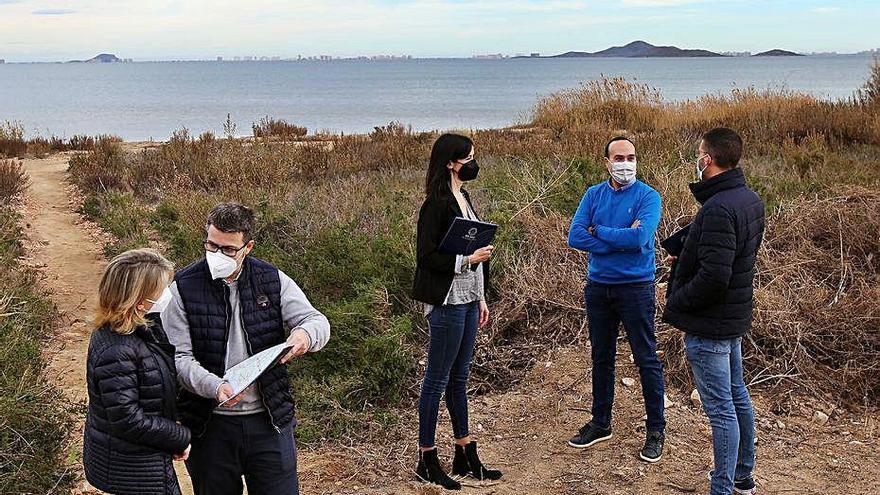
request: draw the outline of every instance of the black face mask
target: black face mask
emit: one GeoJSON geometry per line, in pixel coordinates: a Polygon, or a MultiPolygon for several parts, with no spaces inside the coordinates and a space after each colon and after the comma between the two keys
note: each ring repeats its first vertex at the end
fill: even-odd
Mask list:
{"type": "Polygon", "coordinates": [[[458,172],[458,177],[461,181],[465,182],[470,181],[476,179],[479,171],[479,166],[476,161],[476,160],[472,159],[462,165],[458,172]]]}

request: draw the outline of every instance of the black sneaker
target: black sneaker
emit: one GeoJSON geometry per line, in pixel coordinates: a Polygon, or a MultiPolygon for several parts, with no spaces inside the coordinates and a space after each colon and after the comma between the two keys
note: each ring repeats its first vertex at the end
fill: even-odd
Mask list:
{"type": "MultiPolygon", "coordinates": [[[[757,491],[756,485],[753,476],[743,480],[734,480],[734,494],[739,495],[754,495],[757,491]]],[[[711,483],[713,474],[713,470],[707,473],[707,477],[711,483]]]]}
{"type": "Polygon", "coordinates": [[[571,438],[568,443],[571,446],[577,448],[586,448],[598,443],[612,438],[612,431],[610,428],[606,429],[597,427],[591,422],[589,422],[580,429],[577,435],[571,438]]]}
{"type": "Polygon", "coordinates": [[[647,462],[652,463],[659,461],[661,459],[662,455],[665,438],[664,432],[659,431],[649,431],[647,434],[645,444],[639,455],[641,459],[647,462]]]}

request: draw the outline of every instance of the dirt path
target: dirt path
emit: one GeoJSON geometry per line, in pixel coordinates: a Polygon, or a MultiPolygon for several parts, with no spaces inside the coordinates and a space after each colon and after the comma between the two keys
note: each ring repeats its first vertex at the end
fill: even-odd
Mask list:
{"type": "MultiPolygon", "coordinates": [[[[690,404],[686,394],[669,391],[673,404],[667,411],[667,449],[662,462],[650,466],[638,460],[637,453],[644,435],[641,425],[644,412],[639,389],[618,384],[614,439],[586,452],[567,448],[565,441],[587,419],[590,401],[589,358],[586,348],[565,348],[548,351],[544,359],[513,391],[472,400],[471,425],[488,465],[505,470],[502,482],[486,484],[469,482],[462,492],[485,495],[522,494],[631,494],[708,493],[705,472],[711,468],[711,439],[708,422],[700,410],[690,404]]],[[[89,332],[88,321],[105,258],[102,253],[102,234],[76,214],[76,195],[64,180],[68,157],[59,154],[43,160],[26,160],[24,166],[31,179],[25,218],[28,227],[30,262],[42,270],[45,284],[64,316],[50,350],[51,370],[72,401],[85,400],[84,367],[89,332]]],[[[756,475],[762,493],[823,494],[880,493],[880,434],[877,413],[859,415],[836,410],[827,424],[818,424],[811,419],[815,409],[833,410],[832,405],[816,400],[796,401],[790,412],[780,417],[771,412],[772,397],[760,390],[754,390],[758,427],[758,464],[756,475]]],[[[386,432],[364,432],[370,441],[357,440],[349,446],[329,446],[300,450],[299,469],[304,493],[386,494],[438,494],[442,491],[412,481],[416,424],[415,414],[404,413],[401,426],[386,432]]],[[[445,412],[441,412],[438,443],[444,459],[449,457],[451,441],[445,412]]],[[[621,346],[617,375],[639,379],[635,366],[628,361],[628,350],[621,346]]],[[[182,465],[177,465],[185,493],[192,493],[182,465]]],[[[72,448],[77,457],[80,451],[76,433],[72,448]]],[[[83,482],[75,493],[92,493],[83,482]]]]}
{"type": "MultiPolygon", "coordinates": [[[[30,179],[30,186],[26,195],[24,217],[28,241],[27,250],[29,257],[28,262],[39,269],[43,275],[43,283],[49,291],[62,316],[51,344],[46,352],[49,359],[49,371],[71,401],[84,403],[87,397],[85,381],[85,362],[91,329],[89,323],[96,303],[97,289],[106,260],[103,251],[103,235],[96,227],[83,220],[77,212],[77,193],[66,181],[68,154],[57,154],[44,159],[28,159],[22,163],[30,179]]],[[[84,418],[79,416],[77,428],[71,440],[72,458],[80,459],[80,437],[84,418]]],[[[97,493],[84,480],[75,488],[75,493],[97,493]]],[[[185,494],[192,493],[186,478],[182,484],[186,485],[185,494]]],[[[180,474],[185,475],[185,470],[179,469],[180,474]]]]}
{"type": "MultiPolygon", "coordinates": [[[[566,442],[589,417],[590,398],[589,351],[583,348],[561,348],[550,351],[523,381],[522,385],[506,393],[471,399],[471,430],[479,439],[484,463],[504,470],[503,480],[492,484],[468,481],[461,493],[477,495],[562,494],[609,494],[632,495],[705,494],[709,491],[706,473],[712,468],[711,433],[707,417],[691,403],[687,394],[670,389],[671,404],[667,409],[667,443],[662,461],[650,465],[639,460],[638,453],[644,440],[643,418],[644,412],[636,366],[629,362],[629,350],[622,344],[617,361],[618,378],[614,414],[614,437],[609,441],[582,451],[567,447],[566,442]],[[624,386],[621,377],[635,378],[635,386],[624,386]]],[[[753,391],[757,420],[757,464],[755,474],[760,494],[831,495],[880,494],[880,434],[877,427],[880,416],[835,412],[828,423],[821,425],[811,419],[816,408],[828,409],[829,405],[812,399],[806,402],[796,401],[790,414],[778,416],[771,412],[771,398],[753,391]]],[[[404,420],[403,439],[382,445],[353,446],[332,458],[325,452],[303,452],[307,467],[300,474],[308,493],[441,495],[442,491],[411,481],[415,462],[416,420],[411,416],[404,420]]],[[[441,409],[437,446],[448,467],[451,462],[452,446],[448,416],[441,409]]]]}

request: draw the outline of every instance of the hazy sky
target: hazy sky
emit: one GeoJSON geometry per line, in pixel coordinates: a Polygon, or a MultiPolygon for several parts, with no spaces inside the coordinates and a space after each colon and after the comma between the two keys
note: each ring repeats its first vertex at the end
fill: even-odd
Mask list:
{"type": "Polygon", "coordinates": [[[532,52],[551,54],[572,50],[594,51],[640,39],[653,43],[723,51],[760,51],[777,48],[799,51],[832,51],[849,52],[880,47],[880,0],[824,1],[802,0],[761,1],[753,0],[631,0],[588,1],[562,0],[541,1],[523,0],[236,0],[140,1],[0,0],[0,57],[10,61],[44,61],[89,58],[102,51],[137,60],[212,58],[216,56],[258,55],[289,57],[324,54],[339,56],[382,54],[409,54],[419,57],[470,56],[474,54],[532,52]]]}

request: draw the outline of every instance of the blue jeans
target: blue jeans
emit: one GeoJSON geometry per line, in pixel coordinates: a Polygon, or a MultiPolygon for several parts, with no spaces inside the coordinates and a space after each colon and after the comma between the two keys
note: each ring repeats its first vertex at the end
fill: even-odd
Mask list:
{"type": "Polygon", "coordinates": [[[713,434],[714,458],[714,468],[711,484],[711,495],[728,495],[733,492],[734,480],[743,480],[751,478],[755,462],[755,431],[753,407],[743,377],[741,338],[718,340],[686,334],[685,341],[688,360],[692,368],[697,389],[700,395],[705,413],[709,418],[713,434]]]}
{"type": "Polygon", "coordinates": [[[468,418],[467,385],[479,320],[479,301],[464,304],[435,306],[428,316],[430,338],[426,369],[419,400],[419,446],[427,448],[434,447],[438,413],[441,395],[445,392],[445,400],[452,424],[455,439],[460,439],[469,436],[468,418]]]}
{"type": "Polygon", "coordinates": [[[654,325],[655,307],[655,287],[653,282],[615,285],[610,285],[589,281],[585,288],[585,301],[592,352],[593,369],[592,374],[593,402],[592,407],[593,424],[602,428],[611,428],[615,382],[615,359],[619,325],[623,323],[640,374],[642,390],[647,414],[646,428],[650,431],[665,431],[664,404],[664,385],[662,365],[656,354],[656,341],[654,325]]]}

